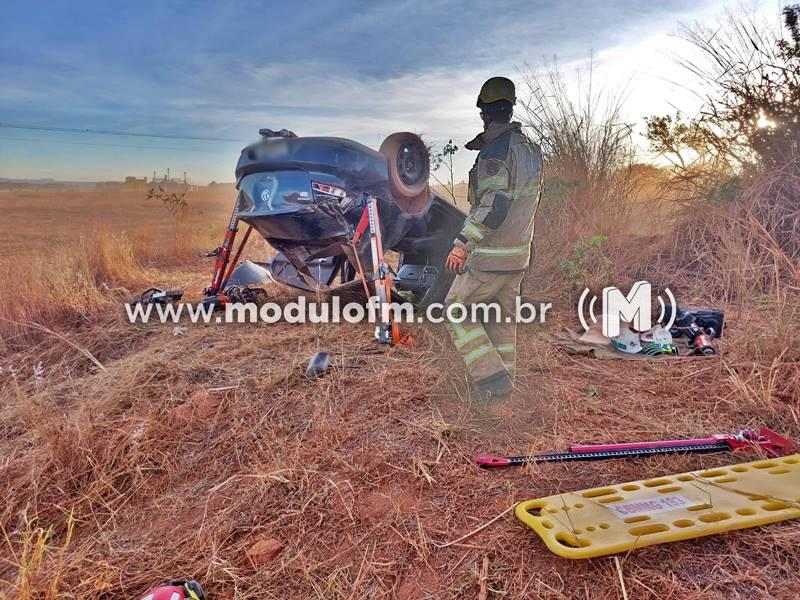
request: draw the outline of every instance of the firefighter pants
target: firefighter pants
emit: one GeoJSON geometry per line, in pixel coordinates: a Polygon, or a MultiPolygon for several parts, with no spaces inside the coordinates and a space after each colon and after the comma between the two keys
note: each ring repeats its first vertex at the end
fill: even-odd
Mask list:
{"type": "Polygon", "coordinates": [[[456,277],[444,302],[448,307],[456,303],[465,306],[467,318],[459,323],[459,315],[455,308],[451,311],[454,318],[450,319],[446,312],[445,321],[453,342],[463,358],[468,375],[476,383],[493,380],[507,372],[514,379],[516,350],[516,299],[519,295],[521,282],[524,273],[520,271],[504,272],[492,272],[471,270],[456,277]],[[495,309],[478,310],[474,316],[471,308],[477,303],[498,305],[499,309],[499,319],[495,309]]]}

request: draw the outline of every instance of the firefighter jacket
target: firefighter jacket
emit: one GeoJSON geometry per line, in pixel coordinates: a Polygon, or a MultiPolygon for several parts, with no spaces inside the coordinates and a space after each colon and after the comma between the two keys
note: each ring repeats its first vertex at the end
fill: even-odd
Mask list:
{"type": "Polygon", "coordinates": [[[480,151],[469,176],[468,197],[471,209],[462,229],[454,243],[467,249],[470,253],[467,263],[467,268],[482,271],[509,271],[524,270],[529,265],[534,228],[534,217],[540,198],[543,182],[543,167],[540,147],[529,139],[522,131],[521,124],[516,122],[507,124],[495,124],[465,145],[469,149],[480,151]]]}

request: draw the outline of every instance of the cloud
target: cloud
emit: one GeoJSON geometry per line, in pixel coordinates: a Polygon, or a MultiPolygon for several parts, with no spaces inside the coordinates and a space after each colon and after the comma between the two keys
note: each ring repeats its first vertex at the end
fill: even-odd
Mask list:
{"type": "MultiPolygon", "coordinates": [[[[479,85],[490,75],[513,75],[527,62],[535,66],[556,54],[569,69],[595,50],[602,69],[616,61],[627,66],[622,70],[608,67],[608,78],[639,72],[631,59],[658,56],[658,48],[650,43],[646,53],[631,57],[630,48],[644,52],[643,40],[660,39],[678,20],[696,14],[710,3],[676,0],[644,4],[637,0],[597,3],[588,0],[531,2],[527,0],[487,3],[473,0],[354,1],[272,5],[268,12],[260,2],[193,3],[183,8],[166,3],[154,7],[127,5],[122,14],[110,9],[104,3],[57,4],[45,15],[31,15],[28,9],[7,16],[20,24],[0,44],[0,52],[9,58],[0,64],[0,77],[5,83],[0,100],[3,121],[253,139],[259,127],[290,127],[303,135],[346,136],[376,147],[388,132],[404,130],[423,132],[434,142],[452,138],[461,146],[480,129],[474,104],[479,85]]],[[[210,179],[230,179],[229,146],[206,160],[192,159],[210,179]]],[[[471,157],[466,151],[459,156],[459,169],[464,172],[471,157]]],[[[116,164],[126,159],[124,151],[114,153],[116,164]]],[[[99,162],[98,174],[109,165],[99,162]]],[[[75,155],[64,150],[64,161],[75,155]]]]}

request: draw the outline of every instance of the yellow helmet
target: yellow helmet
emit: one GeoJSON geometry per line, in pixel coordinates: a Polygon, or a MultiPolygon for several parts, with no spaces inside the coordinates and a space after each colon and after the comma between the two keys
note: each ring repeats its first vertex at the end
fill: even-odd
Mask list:
{"type": "Polygon", "coordinates": [[[478,107],[501,100],[506,100],[516,105],[515,85],[510,79],[503,77],[492,77],[485,82],[482,86],[476,104],[478,107]]]}

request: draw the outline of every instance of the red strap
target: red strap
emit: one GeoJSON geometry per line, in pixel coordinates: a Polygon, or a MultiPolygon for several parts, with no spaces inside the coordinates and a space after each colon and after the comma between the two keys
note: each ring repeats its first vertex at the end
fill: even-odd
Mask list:
{"type": "Polygon", "coordinates": [[[367,204],[364,209],[361,216],[359,221],[356,227],[353,239],[353,244],[355,247],[363,234],[367,229],[369,225],[369,214],[368,212],[369,208],[367,204]]]}

